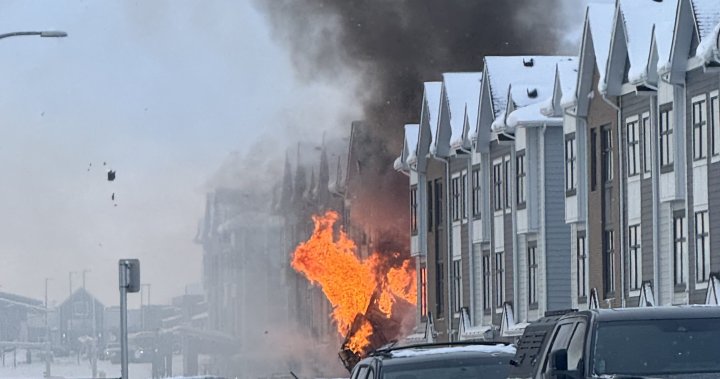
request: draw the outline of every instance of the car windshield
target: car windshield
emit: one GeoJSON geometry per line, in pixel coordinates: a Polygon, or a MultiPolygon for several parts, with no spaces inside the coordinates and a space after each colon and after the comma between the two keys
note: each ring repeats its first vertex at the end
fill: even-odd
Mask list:
{"type": "Polygon", "coordinates": [[[437,360],[432,360],[420,362],[415,361],[400,364],[386,365],[382,370],[382,379],[462,379],[466,378],[481,379],[502,379],[506,378],[509,370],[509,362],[510,358],[498,357],[479,358],[475,357],[457,358],[437,360]]]}
{"type": "Polygon", "coordinates": [[[596,331],[592,357],[593,373],[597,375],[651,375],[655,377],[673,377],[686,374],[706,374],[695,377],[712,378],[720,378],[720,361],[717,356],[720,346],[720,318],[708,318],[706,319],[686,319],[644,320],[600,323],[596,331]]]}

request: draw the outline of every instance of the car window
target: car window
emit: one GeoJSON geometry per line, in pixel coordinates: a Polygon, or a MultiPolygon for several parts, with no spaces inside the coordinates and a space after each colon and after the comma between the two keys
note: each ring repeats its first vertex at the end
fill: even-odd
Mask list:
{"type": "Polygon", "coordinates": [[[351,379],[365,379],[366,376],[369,368],[366,364],[361,366],[355,367],[353,375],[352,374],[351,379]]]}
{"type": "Polygon", "coordinates": [[[557,328],[553,337],[551,344],[548,349],[548,353],[544,356],[543,372],[547,372],[549,369],[549,358],[553,352],[565,348],[567,348],[569,340],[575,324],[571,322],[569,323],[560,324],[557,328]]]}
{"type": "Polygon", "coordinates": [[[577,325],[568,345],[567,352],[568,350],[568,370],[576,370],[579,368],[578,365],[583,356],[584,344],[585,339],[584,339],[586,327],[586,323],[580,321],[577,325]]]}
{"type": "Polygon", "coordinates": [[[375,373],[373,369],[371,367],[368,371],[366,378],[367,379],[375,379],[375,373]]]}

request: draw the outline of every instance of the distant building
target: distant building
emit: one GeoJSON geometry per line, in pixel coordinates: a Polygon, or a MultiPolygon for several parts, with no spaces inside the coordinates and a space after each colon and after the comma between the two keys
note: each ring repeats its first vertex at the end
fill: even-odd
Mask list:
{"type": "MultiPolygon", "coordinates": [[[[41,337],[36,327],[37,323],[29,322],[39,316],[44,317],[45,308],[41,301],[18,295],[2,292],[0,292],[0,341],[37,342],[37,339],[41,337]]],[[[44,338],[44,325],[43,323],[42,332],[42,338],[44,338]]]]}
{"type": "Polygon", "coordinates": [[[60,342],[64,345],[74,350],[82,347],[81,338],[97,336],[100,347],[104,344],[105,336],[103,335],[104,325],[105,308],[103,304],[82,287],[76,291],[58,307],[58,330],[60,337],[60,342]]]}

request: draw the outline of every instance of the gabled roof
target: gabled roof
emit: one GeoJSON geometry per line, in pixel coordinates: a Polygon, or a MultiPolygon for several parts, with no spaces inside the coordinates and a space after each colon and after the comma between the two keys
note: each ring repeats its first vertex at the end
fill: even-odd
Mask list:
{"type": "Polygon", "coordinates": [[[424,83],[425,89],[424,93],[422,113],[423,113],[422,117],[426,119],[430,128],[430,152],[434,154],[437,149],[437,126],[439,122],[439,117],[441,97],[442,82],[428,82],[424,83]]]}
{"type": "Polygon", "coordinates": [[[720,1],[716,0],[692,0],[693,13],[698,35],[700,39],[700,44],[697,49],[696,56],[700,57],[706,64],[713,60],[720,63],[720,48],[718,39],[720,35],[720,1]]]}
{"type": "MultiPolygon", "coordinates": [[[[622,22],[622,28],[617,27],[613,28],[613,33],[623,30],[630,66],[628,78],[631,83],[639,83],[647,80],[651,54],[652,43],[654,34],[658,49],[658,66],[665,66],[669,60],[670,45],[673,36],[678,0],[670,0],[656,1],[650,0],[620,0],[614,22],[622,22]]],[[[613,44],[610,57],[611,64],[619,64],[624,66],[626,62],[612,62],[613,57],[612,50],[623,47],[613,44]]]]}
{"type": "Polygon", "coordinates": [[[572,57],[560,56],[521,57],[486,57],[485,69],[486,75],[492,95],[492,107],[495,118],[491,128],[495,132],[513,132],[515,126],[520,122],[544,120],[548,118],[540,113],[541,105],[536,106],[531,110],[522,110],[523,108],[540,103],[552,97],[557,65],[560,62],[576,60],[572,57]]]}
{"type": "Polygon", "coordinates": [[[417,147],[419,135],[419,124],[406,124],[405,127],[403,149],[400,156],[395,160],[394,168],[397,170],[409,171],[412,165],[417,159],[417,147]]]}
{"type": "MultiPolygon", "coordinates": [[[[551,56],[508,56],[502,57],[492,56],[485,58],[485,78],[489,84],[491,103],[494,118],[498,118],[507,107],[508,95],[508,90],[511,84],[518,84],[515,95],[527,88],[544,84],[551,82],[554,75],[556,63],[569,57],[551,56]]],[[[523,96],[518,96],[512,100],[524,102],[523,96]]]]}
{"type": "Polygon", "coordinates": [[[420,128],[416,154],[418,159],[418,171],[424,171],[425,163],[425,158],[431,151],[433,142],[435,138],[436,128],[439,118],[438,113],[439,113],[442,82],[425,82],[423,85],[424,90],[420,121],[420,128]]]}
{"type": "Polygon", "coordinates": [[[559,106],[563,107],[570,106],[576,101],[576,89],[578,77],[578,70],[579,60],[577,57],[569,60],[558,62],[556,74],[557,76],[556,90],[561,94],[559,106]]]}
{"type": "MultiPolygon", "coordinates": [[[[467,123],[473,124],[476,122],[482,79],[482,72],[471,72],[469,73],[447,73],[443,74],[443,92],[446,102],[443,103],[446,107],[449,113],[450,135],[449,143],[451,148],[458,148],[469,147],[467,140],[467,123]]],[[[440,123],[437,128],[441,128],[440,123]]]]}
{"type": "Polygon", "coordinates": [[[586,27],[592,37],[592,44],[594,48],[595,62],[598,68],[600,75],[598,86],[604,89],[605,85],[605,74],[607,70],[608,57],[610,48],[615,7],[612,3],[597,2],[588,5],[586,17],[586,27]]]}

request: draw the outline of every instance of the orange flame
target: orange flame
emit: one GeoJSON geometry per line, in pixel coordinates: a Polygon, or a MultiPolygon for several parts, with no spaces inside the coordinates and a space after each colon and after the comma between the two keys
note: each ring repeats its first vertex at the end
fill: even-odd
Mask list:
{"type": "Polygon", "coordinates": [[[373,328],[371,324],[366,320],[364,320],[360,328],[349,340],[347,345],[349,349],[356,353],[363,351],[366,346],[370,343],[369,338],[373,333],[373,328]]]}
{"type": "MultiPolygon", "coordinates": [[[[401,267],[392,268],[382,273],[382,259],[377,252],[364,261],[356,257],[356,244],[341,230],[335,239],[333,227],[339,217],[336,212],[329,211],[324,215],[313,216],[314,232],[308,240],[297,247],[294,253],[291,264],[294,269],[307,277],[312,283],[320,286],[333,308],[332,316],[341,335],[347,334],[356,316],[365,313],[375,290],[380,290],[377,306],[388,318],[392,316],[392,307],[398,297],[416,305],[417,293],[415,271],[410,260],[404,261],[401,267]]],[[[373,333],[373,326],[366,320],[350,339],[348,346],[353,352],[359,353],[370,343],[369,338],[373,333]]]]}

